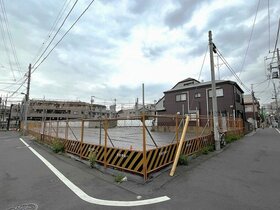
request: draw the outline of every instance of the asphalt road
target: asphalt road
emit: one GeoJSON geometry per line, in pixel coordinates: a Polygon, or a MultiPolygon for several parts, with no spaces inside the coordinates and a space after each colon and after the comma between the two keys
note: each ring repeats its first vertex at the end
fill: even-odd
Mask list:
{"type": "Polygon", "coordinates": [[[279,165],[280,159],[280,133],[275,128],[258,129],[254,135],[248,136],[227,146],[223,151],[209,154],[190,161],[190,165],[178,168],[174,177],[168,177],[168,171],[164,172],[149,183],[143,184],[136,183],[130,180],[121,184],[115,184],[112,176],[100,172],[95,169],[90,169],[87,165],[64,156],[55,154],[48,149],[31,141],[27,137],[23,138],[30,146],[47,160],[71,181],[88,195],[95,198],[119,201],[137,201],[164,196],[168,196],[170,200],[155,204],[133,207],[117,207],[92,204],[82,200],[72,191],[26,146],[19,139],[19,135],[14,132],[0,132],[0,209],[6,210],[24,204],[35,204],[40,209],[56,209],[60,210],[83,209],[188,209],[247,209],[259,210],[264,209],[280,209],[280,169],[279,165]]]}

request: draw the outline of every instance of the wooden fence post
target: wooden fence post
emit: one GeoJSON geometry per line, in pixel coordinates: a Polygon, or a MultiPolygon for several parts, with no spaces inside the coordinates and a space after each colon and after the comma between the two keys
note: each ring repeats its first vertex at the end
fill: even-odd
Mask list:
{"type": "Polygon", "coordinates": [[[103,124],[105,132],[104,143],[105,141],[104,148],[104,167],[107,168],[107,147],[108,131],[108,122],[107,117],[104,122],[103,120],[103,124]]]}
{"type": "Polygon", "coordinates": [[[56,133],[56,138],[58,138],[58,134],[59,126],[59,121],[57,120],[56,133]]]}
{"type": "Polygon", "coordinates": [[[81,125],[81,135],[80,150],[80,159],[82,159],[82,149],[83,145],[84,133],[84,121],[82,118],[81,125]]]}
{"type": "Polygon", "coordinates": [[[178,134],[179,130],[178,117],[178,112],[176,115],[176,141],[178,144],[178,134]]]}
{"type": "Polygon", "coordinates": [[[51,118],[49,121],[48,135],[49,136],[51,136],[51,118]]]}
{"type": "Polygon", "coordinates": [[[68,118],[65,122],[65,139],[68,140],[68,118]]]}
{"type": "Polygon", "coordinates": [[[148,180],[147,179],[147,166],[146,151],[146,136],[145,121],[145,113],[143,113],[142,116],[142,123],[143,139],[143,167],[144,177],[144,181],[148,180]]]}

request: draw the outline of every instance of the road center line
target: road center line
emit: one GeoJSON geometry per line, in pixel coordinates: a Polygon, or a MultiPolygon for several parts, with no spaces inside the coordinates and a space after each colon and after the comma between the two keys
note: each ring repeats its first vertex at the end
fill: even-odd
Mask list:
{"type": "Polygon", "coordinates": [[[45,164],[63,183],[79,197],[83,200],[90,203],[99,205],[112,206],[137,206],[153,204],[163,202],[169,200],[170,200],[170,198],[166,196],[143,200],[129,201],[120,201],[108,200],[98,199],[90,196],[73,183],[67,178],[49,162],[35,150],[21,138],[19,138],[22,142],[24,144],[45,164]]]}

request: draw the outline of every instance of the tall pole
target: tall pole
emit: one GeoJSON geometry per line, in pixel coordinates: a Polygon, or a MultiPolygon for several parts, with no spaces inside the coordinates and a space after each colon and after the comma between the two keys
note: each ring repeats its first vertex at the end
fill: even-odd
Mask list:
{"type": "Polygon", "coordinates": [[[7,124],[7,131],[9,131],[10,126],[11,116],[13,104],[10,105],[10,110],[7,124]]]}
{"type": "Polygon", "coordinates": [[[31,74],[31,64],[29,64],[28,71],[27,89],[27,91],[25,97],[25,104],[24,108],[25,106],[24,121],[24,128],[23,132],[25,136],[27,129],[27,115],[28,111],[29,99],[30,90],[31,74]]]}
{"type": "MultiPolygon", "coordinates": [[[[277,55],[278,65],[279,75],[280,73],[280,61],[279,48],[277,48],[277,55]]],[[[278,101],[277,103],[276,101],[277,106],[276,109],[277,107],[277,112],[275,113],[278,113],[278,128],[280,128],[280,112],[278,106],[278,101]]],[[[277,93],[274,95],[276,95],[276,96],[275,96],[277,102],[277,99],[277,93]]]]}
{"type": "Polygon", "coordinates": [[[3,121],[6,121],[6,114],[7,104],[7,100],[8,96],[7,95],[5,101],[3,105],[4,105],[3,119],[3,121]]]}
{"type": "Polygon", "coordinates": [[[143,113],[145,110],[145,102],[144,89],[144,83],[142,83],[142,97],[143,109],[143,113]]]}
{"type": "Polygon", "coordinates": [[[255,98],[253,88],[253,84],[251,84],[252,94],[252,98],[253,112],[253,124],[254,128],[253,128],[255,132],[256,130],[256,122],[255,107],[255,98]]]}
{"type": "Polygon", "coordinates": [[[30,86],[31,78],[31,64],[29,64],[28,70],[28,74],[27,87],[26,100],[29,101],[30,86]]]}
{"type": "Polygon", "coordinates": [[[209,31],[209,39],[210,57],[211,74],[212,88],[212,101],[213,119],[213,128],[214,132],[215,148],[216,150],[220,150],[220,141],[218,129],[219,126],[218,121],[218,110],[217,106],[216,87],[215,77],[214,62],[214,58],[213,54],[214,46],[212,39],[212,33],[213,32],[209,31]]]}

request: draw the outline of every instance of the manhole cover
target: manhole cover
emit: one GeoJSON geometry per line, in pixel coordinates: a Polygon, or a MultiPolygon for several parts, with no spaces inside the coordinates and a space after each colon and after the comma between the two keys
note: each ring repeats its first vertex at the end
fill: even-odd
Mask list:
{"type": "Polygon", "coordinates": [[[38,205],[33,203],[29,203],[25,204],[22,204],[15,207],[12,207],[6,210],[36,210],[38,209],[38,205]]]}

